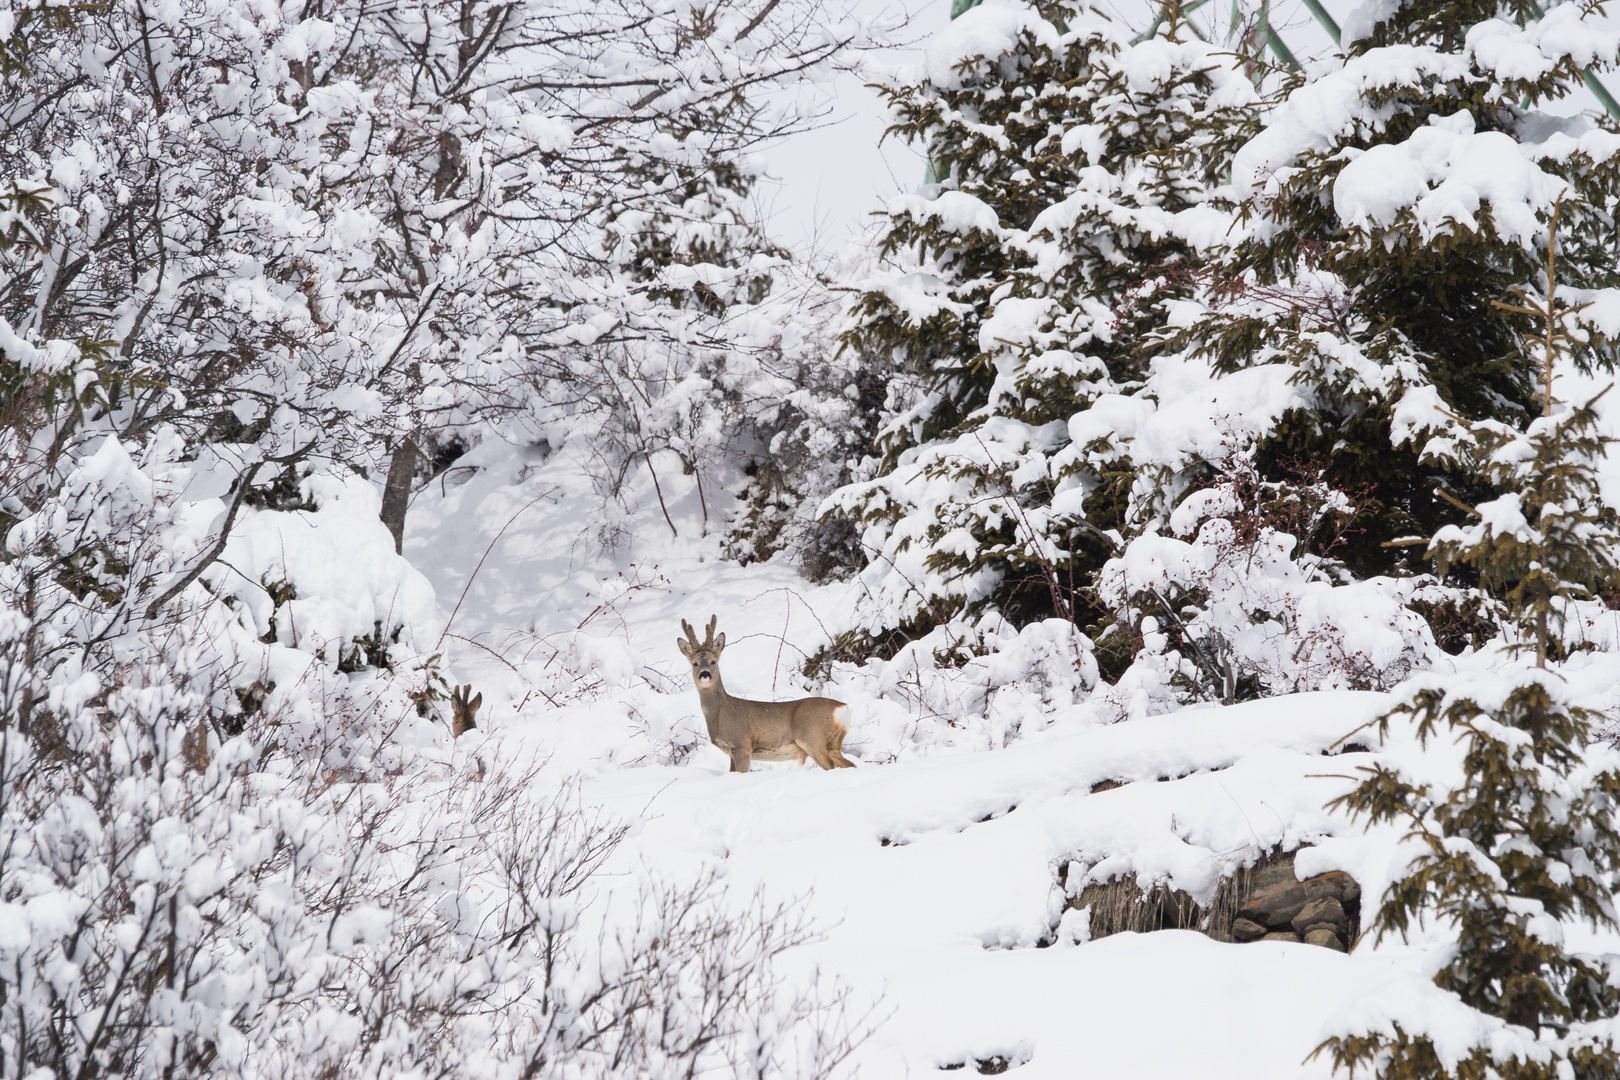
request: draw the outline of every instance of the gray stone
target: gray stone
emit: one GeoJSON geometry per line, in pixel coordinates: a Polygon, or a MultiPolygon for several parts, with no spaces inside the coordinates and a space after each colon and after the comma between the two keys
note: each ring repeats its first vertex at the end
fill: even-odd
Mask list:
{"type": "Polygon", "coordinates": [[[1275,941],[1295,943],[1299,942],[1299,937],[1291,931],[1270,932],[1259,940],[1266,941],[1275,941]]]}
{"type": "Polygon", "coordinates": [[[1267,931],[1265,927],[1249,920],[1240,918],[1234,921],[1232,928],[1232,936],[1235,941],[1245,943],[1259,940],[1264,937],[1267,931]]]}
{"type": "Polygon", "coordinates": [[[1329,948],[1336,951],[1345,952],[1347,948],[1338,933],[1328,926],[1322,926],[1312,929],[1305,933],[1303,941],[1307,944],[1329,948]]]}
{"type": "Polygon", "coordinates": [[[1341,908],[1359,899],[1360,889],[1352,877],[1341,871],[1332,871],[1274,892],[1256,896],[1251,891],[1251,898],[1237,911],[1237,916],[1276,930],[1290,926],[1293,919],[1306,905],[1315,900],[1331,897],[1339,901],[1341,908]]]}
{"type": "Polygon", "coordinates": [[[1294,869],[1294,861],[1295,853],[1291,852],[1245,872],[1247,879],[1247,897],[1251,899],[1277,892],[1297,886],[1298,882],[1294,869]]]}
{"type": "Polygon", "coordinates": [[[1324,926],[1332,929],[1341,936],[1347,935],[1349,922],[1343,907],[1337,897],[1329,896],[1310,901],[1292,919],[1290,924],[1294,930],[1304,936],[1308,931],[1324,926]]]}

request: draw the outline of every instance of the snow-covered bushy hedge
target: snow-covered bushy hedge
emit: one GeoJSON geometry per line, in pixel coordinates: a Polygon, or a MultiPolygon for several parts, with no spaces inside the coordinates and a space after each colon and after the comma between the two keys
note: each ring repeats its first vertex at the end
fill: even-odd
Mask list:
{"type": "MultiPolygon", "coordinates": [[[[713,880],[647,880],[630,896],[600,886],[624,828],[583,810],[567,785],[454,748],[436,706],[444,689],[432,588],[394,549],[370,485],[317,474],[302,485],[309,509],[242,508],[239,498],[188,498],[211,484],[209,463],[186,457],[182,440],[160,428],[144,446],[93,434],[58,475],[15,427],[0,439],[8,530],[0,566],[0,1077],[346,1075],[673,1076],[711,1070],[823,1077],[861,1036],[836,987],[811,980],[785,990],[773,973],[776,957],[811,937],[800,907],[729,895],[713,880]]],[[[19,349],[9,372],[43,396],[53,369],[19,349]]]]}
{"type": "Polygon", "coordinates": [[[1086,697],[1100,682],[1091,641],[1070,622],[1053,618],[1018,630],[996,618],[977,623],[958,622],[940,626],[899,650],[892,658],[832,664],[825,688],[827,695],[853,703],[857,731],[848,744],[866,760],[882,761],[943,750],[998,749],[1027,734],[1043,729],[1086,697]]]}

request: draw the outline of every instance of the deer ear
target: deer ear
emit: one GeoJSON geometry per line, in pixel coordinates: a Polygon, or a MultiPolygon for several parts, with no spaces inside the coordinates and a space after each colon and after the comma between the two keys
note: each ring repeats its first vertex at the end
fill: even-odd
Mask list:
{"type": "Polygon", "coordinates": [[[717,656],[724,649],[726,637],[723,632],[714,639],[713,648],[717,656]]]}
{"type": "Polygon", "coordinates": [[[481,692],[467,704],[467,709],[470,714],[477,712],[481,705],[482,701],[482,695],[481,692]]]}
{"type": "Polygon", "coordinates": [[[684,656],[690,661],[693,655],[690,644],[685,640],[678,638],[677,643],[678,647],[684,656]]]}

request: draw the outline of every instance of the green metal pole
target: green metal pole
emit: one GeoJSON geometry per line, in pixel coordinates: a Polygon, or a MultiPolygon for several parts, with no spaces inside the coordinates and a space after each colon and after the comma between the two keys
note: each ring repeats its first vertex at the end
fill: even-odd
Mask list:
{"type": "Polygon", "coordinates": [[[1330,36],[1335,44],[1340,44],[1341,32],[1340,28],[1319,0],[1303,0],[1309,10],[1330,36]]]}
{"type": "Polygon", "coordinates": [[[1273,53],[1284,66],[1293,71],[1301,70],[1296,58],[1269,22],[1269,3],[1264,3],[1261,8],[1260,19],[1262,32],[1266,38],[1267,44],[1273,53]]]}
{"type": "Polygon", "coordinates": [[[1620,120],[1620,104],[1610,93],[1592,70],[1589,68],[1584,71],[1584,79],[1587,86],[1599,100],[1611,117],[1616,120],[1620,120]]]}
{"type": "MultiPolygon", "coordinates": [[[[982,0],[952,0],[949,18],[953,21],[961,15],[979,4],[982,0]]],[[[936,172],[935,162],[930,158],[926,164],[924,180],[924,184],[931,184],[938,183],[940,179],[936,172]]]]}

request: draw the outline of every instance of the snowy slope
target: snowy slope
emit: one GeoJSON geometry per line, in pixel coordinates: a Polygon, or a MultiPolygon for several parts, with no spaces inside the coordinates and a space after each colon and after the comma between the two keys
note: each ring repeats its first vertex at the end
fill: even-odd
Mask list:
{"type": "MultiPolygon", "coordinates": [[[[568,486],[568,461],[529,462],[493,446],[476,452],[462,484],[435,485],[414,504],[405,554],[433,580],[445,619],[466,591],[445,644],[454,674],[485,692],[488,718],[456,751],[508,764],[542,760],[545,785],[581,773],[584,800],[638,825],[610,868],[621,901],[648,874],[679,881],[717,870],[736,897],[803,898],[824,937],[796,961],[842,981],[881,1024],[856,1057],[865,1077],[914,1077],[980,1059],[1009,1058],[1019,1078],[1092,1076],[1293,1078],[1330,1076],[1328,1063],[1305,1058],[1355,1010],[1446,1011],[1424,971],[1424,941],[1363,943],[1351,957],[1308,945],[1219,943],[1186,930],[1085,940],[1084,920],[1065,913],[1058,869],[1069,863],[1067,889],[1128,873],[1166,882],[1206,903],[1221,876],[1273,848],[1311,848],[1296,860],[1299,874],[1346,869],[1377,898],[1397,858],[1397,832],[1363,828],[1322,808],[1373,755],[1338,750],[1341,739],[1380,711],[1383,695],[1324,692],[1103,725],[1083,704],[1059,710],[1002,749],[976,744],[919,713],[913,739],[887,743],[859,727],[891,723],[876,702],[856,700],[857,726],[848,743],[861,768],[824,773],[811,766],[758,764],[750,775],[727,775],[725,756],[702,741],[698,701],[674,643],[680,621],[718,613],[729,643],[722,666],[732,693],[788,698],[804,685],[795,668],[838,628],[851,600],[847,585],[816,589],[775,563],[741,568],[720,560],[713,534],[704,538],[698,495],[661,478],[675,536],[650,488],[625,492],[628,509],[612,522],[593,493],[568,486]],[[593,537],[606,522],[620,531],[620,550],[606,555],[593,537]],[[1125,783],[1093,794],[1102,779],[1125,783]]],[[[1454,771],[1456,755],[1432,745],[1424,769],[1454,771]]],[[[1400,737],[1379,752],[1418,760],[1413,743],[1400,737]]]]}
{"type": "MultiPolygon", "coordinates": [[[[1328,1016],[1388,973],[1388,962],[1359,963],[1310,946],[1223,946],[1191,932],[1123,935],[1078,947],[1034,947],[1057,923],[1062,897],[1054,870],[1071,855],[1089,861],[1113,852],[1108,869],[1162,876],[1206,899],[1222,868],[1280,841],[1289,843],[1347,829],[1321,811],[1322,797],[1344,785],[1310,776],[1325,769],[1321,751],[1370,705],[1358,695],[1324,695],[1313,701],[1278,700],[1218,713],[1202,711],[1034,738],[1001,752],[913,760],[830,774],[795,768],[738,776],[719,773],[720,763],[608,772],[587,785],[588,796],[626,816],[646,815],[634,857],[676,871],[722,860],[733,885],[791,895],[808,892],[827,937],[815,959],[894,1011],[865,1056],[868,1076],[899,1076],[972,1059],[1029,1058],[1020,1076],[1137,1075],[1293,1076],[1328,1016]],[[1091,784],[1110,777],[1143,781],[1092,795],[1091,784]],[[1168,1022],[1167,1039],[1149,1037],[1157,1022],[1168,1022]]],[[[1362,876],[1386,854],[1352,843],[1321,848],[1320,870],[1345,864],[1362,876]]]]}

